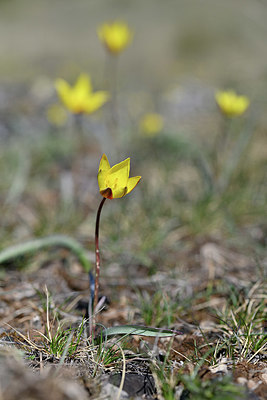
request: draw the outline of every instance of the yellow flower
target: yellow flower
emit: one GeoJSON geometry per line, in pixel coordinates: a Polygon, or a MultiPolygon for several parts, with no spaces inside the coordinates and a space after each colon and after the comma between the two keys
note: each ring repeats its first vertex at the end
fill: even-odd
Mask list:
{"type": "Polygon", "coordinates": [[[215,98],[218,105],[223,114],[224,114],[229,117],[239,116],[243,114],[247,109],[250,103],[249,99],[245,96],[238,96],[234,91],[230,90],[228,91],[219,91],[215,94],[215,98]]]}
{"type": "Polygon", "coordinates": [[[100,192],[102,196],[109,199],[120,198],[124,196],[133,190],[140,180],[142,176],[138,176],[129,178],[130,166],[130,157],[111,168],[108,160],[106,155],[104,153],[100,161],[98,175],[98,181],[100,192]]]}
{"type": "Polygon", "coordinates": [[[147,136],[154,136],[162,130],[163,126],[163,119],[161,115],[156,113],[149,113],[144,115],[140,122],[139,127],[142,133],[146,135],[147,136]]]}
{"type": "Polygon", "coordinates": [[[58,104],[51,104],[46,111],[46,115],[47,119],[50,123],[60,127],[60,126],[64,126],[67,120],[67,112],[64,107],[58,104]]]}
{"type": "Polygon", "coordinates": [[[85,74],[81,74],[78,78],[74,86],[72,88],[64,79],[57,79],[55,84],[58,95],[63,103],[69,111],[75,114],[86,113],[90,114],[98,109],[108,100],[109,96],[108,92],[104,91],[100,91],[94,92],[92,90],[91,81],[89,76],[85,74]]]}
{"type": "Polygon", "coordinates": [[[114,22],[110,24],[106,23],[99,27],[97,32],[99,38],[104,44],[109,51],[113,54],[117,54],[124,50],[129,44],[133,37],[133,33],[129,29],[127,24],[119,21],[114,22]]]}

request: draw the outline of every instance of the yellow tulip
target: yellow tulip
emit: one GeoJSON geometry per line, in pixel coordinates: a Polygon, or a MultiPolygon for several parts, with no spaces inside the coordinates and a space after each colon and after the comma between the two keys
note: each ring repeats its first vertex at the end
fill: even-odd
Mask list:
{"type": "Polygon", "coordinates": [[[142,133],[147,136],[154,136],[160,132],[162,130],[163,126],[163,119],[161,115],[156,113],[149,113],[144,115],[140,122],[139,127],[142,133]]]}
{"type": "Polygon", "coordinates": [[[47,119],[50,123],[59,127],[64,126],[67,120],[67,112],[65,108],[61,105],[57,104],[53,104],[49,106],[46,112],[46,115],[47,119]]]}
{"type": "Polygon", "coordinates": [[[128,46],[132,39],[133,34],[128,27],[128,25],[123,22],[116,21],[118,22],[109,23],[111,24],[106,23],[99,27],[97,32],[99,38],[104,44],[109,51],[113,54],[117,54],[124,50],[128,46]]]}
{"type": "Polygon", "coordinates": [[[100,192],[102,196],[109,199],[120,198],[131,192],[139,182],[142,176],[138,176],[129,178],[130,166],[130,157],[111,168],[108,160],[106,155],[104,153],[100,161],[98,176],[98,181],[100,192]]]}
{"type": "Polygon", "coordinates": [[[250,103],[249,99],[245,96],[238,96],[234,91],[230,90],[228,91],[219,91],[215,94],[215,98],[218,105],[222,113],[229,117],[239,116],[243,114],[247,109],[248,108],[250,103]]]}
{"type": "Polygon", "coordinates": [[[55,84],[58,95],[62,102],[66,107],[70,111],[75,114],[85,113],[90,114],[94,112],[102,106],[109,98],[109,94],[105,91],[101,91],[93,92],[90,77],[85,74],[81,74],[78,78],[74,86],[72,88],[64,79],[57,79],[55,84]]]}

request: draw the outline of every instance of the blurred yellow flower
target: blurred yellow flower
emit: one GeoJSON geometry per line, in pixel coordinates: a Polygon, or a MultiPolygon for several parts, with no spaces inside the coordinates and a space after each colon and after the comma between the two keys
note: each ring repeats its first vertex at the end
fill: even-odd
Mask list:
{"type": "Polygon", "coordinates": [[[223,114],[224,114],[229,117],[239,116],[243,114],[247,109],[248,108],[250,103],[249,99],[245,96],[239,96],[232,90],[228,90],[230,91],[219,91],[215,94],[215,98],[218,105],[223,114]]]}
{"type": "Polygon", "coordinates": [[[74,86],[72,88],[64,79],[57,79],[55,84],[58,95],[62,102],[66,107],[70,111],[75,114],[85,113],[90,114],[94,112],[102,106],[109,98],[109,94],[105,91],[101,91],[93,92],[90,77],[86,74],[81,74],[78,78],[74,86]]]}
{"type": "Polygon", "coordinates": [[[162,117],[160,114],[154,113],[148,113],[143,116],[140,122],[139,127],[140,131],[147,136],[154,136],[160,132],[162,130],[164,122],[162,117]]]}
{"type": "Polygon", "coordinates": [[[60,127],[60,126],[64,126],[67,120],[67,113],[64,107],[58,104],[53,104],[49,106],[46,111],[46,115],[47,119],[50,123],[60,127]]]}
{"type": "Polygon", "coordinates": [[[128,46],[132,39],[133,35],[132,31],[131,31],[126,23],[118,21],[109,24],[106,23],[99,27],[97,31],[99,39],[103,42],[107,49],[113,54],[117,54],[124,50],[128,46]]]}
{"type": "Polygon", "coordinates": [[[140,180],[142,176],[138,176],[129,178],[130,166],[130,157],[111,168],[108,160],[106,155],[104,153],[100,161],[98,176],[98,181],[100,192],[102,196],[109,199],[120,198],[124,196],[133,190],[140,180]]]}

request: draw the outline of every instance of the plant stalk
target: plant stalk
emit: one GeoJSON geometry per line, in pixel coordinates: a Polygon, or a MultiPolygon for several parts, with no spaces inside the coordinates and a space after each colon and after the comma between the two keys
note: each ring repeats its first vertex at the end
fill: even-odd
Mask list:
{"type": "Polygon", "coordinates": [[[94,295],[93,312],[93,314],[95,310],[98,303],[99,284],[100,268],[100,261],[99,240],[99,233],[100,217],[102,208],[106,199],[104,196],[99,206],[97,213],[95,231],[95,260],[96,258],[95,267],[95,282],[94,295]]]}

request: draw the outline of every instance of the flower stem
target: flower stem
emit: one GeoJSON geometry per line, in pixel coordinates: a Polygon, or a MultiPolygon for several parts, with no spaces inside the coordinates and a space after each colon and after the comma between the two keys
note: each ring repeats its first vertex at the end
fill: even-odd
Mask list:
{"type": "Polygon", "coordinates": [[[100,268],[100,261],[99,240],[99,234],[100,216],[102,208],[106,199],[104,196],[99,206],[97,213],[95,231],[95,256],[96,260],[95,267],[95,284],[94,295],[93,312],[94,312],[98,303],[99,282],[100,268]]]}
{"type": "Polygon", "coordinates": [[[119,120],[118,105],[118,92],[117,88],[118,74],[118,57],[111,54],[107,52],[106,62],[105,69],[105,79],[107,83],[111,97],[108,107],[107,112],[108,110],[107,119],[107,126],[110,131],[113,140],[112,145],[114,145],[114,141],[118,133],[119,120]]]}

